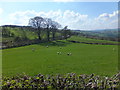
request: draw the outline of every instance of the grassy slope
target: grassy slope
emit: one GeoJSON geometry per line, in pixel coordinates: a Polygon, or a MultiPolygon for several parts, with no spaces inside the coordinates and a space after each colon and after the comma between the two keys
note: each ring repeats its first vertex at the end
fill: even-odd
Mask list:
{"type": "Polygon", "coordinates": [[[34,39],[38,37],[35,35],[36,34],[30,31],[25,29],[23,30],[21,30],[17,28],[14,29],[11,29],[10,32],[14,33],[15,37],[16,36],[22,37],[20,36],[24,37],[25,34],[27,37],[27,38],[32,39],[34,39]]]}
{"type": "Polygon", "coordinates": [[[67,40],[73,40],[83,42],[96,43],[110,43],[117,44],[119,42],[105,40],[101,40],[93,39],[82,37],[76,36],[73,36],[67,40]]]}
{"type": "MultiPolygon", "coordinates": [[[[17,37],[25,37],[25,36],[29,39],[31,40],[36,39],[39,37],[36,35],[37,34],[29,30],[25,29],[22,30],[18,28],[12,28],[8,27],[7,30],[8,30],[12,33],[13,33],[15,37],[2,37],[2,41],[9,40],[7,41],[11,40],[9,41],[14,41],[14,38],[17,37]]],[[[41,35],[42,39],[46,39],[47,38],[46,33],[45,31],[41,33],[41,35]]],[[[60,32],[59,34],[57,31],[56,36],[60,36],[60,32]]],[[[50,37],[52,37],[52,34],[50,34],[50,37]]]]}
{"type": "Polygon", "coordinates": [[[65,41],[63,42],[62,40],[62,42],[53,43],[53,45],[50,44],[49,48],[46,48],[46,45],[48,45],[48,43],[39,45],[33,45],[16,48],[8,49],[3,50],[3,75],[9,75],[7,76],[13,75],[17,75],[15,74],[24,72],[28,74],[33,75],[40,73],[45,74],[55,74],[59,73],[63,74],[73,72],[80,74],[89,74],[93,73],[101,75],[108,75],[110,76],[116,73],[117,71],[117,69],[118,51],[117,45],[92,45],[76,43],[70,43],[65,41]],[[65,54],[69,52],[73,53],[72,54],[72,56],[69,56],[65,54]],[[57,55],[57,52],[62,52],[62,54],[61,55],[57,55]],[[34,52],[30,49],[35,48],[35,52],[34,52]],[[113,48],[115,48],[115,51],[113,51],[113,48]],[[59,43],[60,46],[58,46],[58,43],[59,43]],[[62,49],[59,48],[62,47],[62,49]]]}

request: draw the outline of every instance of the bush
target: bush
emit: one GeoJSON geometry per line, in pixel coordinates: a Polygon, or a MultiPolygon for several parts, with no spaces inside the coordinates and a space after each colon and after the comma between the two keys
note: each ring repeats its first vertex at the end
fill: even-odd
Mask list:
{"type": "Polygon", "coordinates": [[[65,75],[49,75],[45,76],[41,74],[35,75],[37,76],[29,76],[25,74],[19,75],[12,77],[3,77],[2,88],[4,90],[6,90],[12,88],[17,88],[15,89],[22,88],[30,88],[35,89],[33,88],[46,89],[93,89],[91,90],[96,89],[109,89],[113,90],[119,88],[120,83],[119,78],[120,80],[120,73],[117,74],[111,77],[99,76],[94,74],[88,75],[82,74],[84,75],[77,75],[74,73],[69,73],[65,75]]]}
{"type": "Polygon", "coordinates": [[[14,40],[14,42],[18,42],[22,40],[20,37],[15,37],[14,40]]]}

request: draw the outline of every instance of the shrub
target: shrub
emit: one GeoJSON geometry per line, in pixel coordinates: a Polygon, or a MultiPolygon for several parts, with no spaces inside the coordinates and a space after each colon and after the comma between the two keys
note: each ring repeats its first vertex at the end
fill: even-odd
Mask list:
{"type": "Polygon", "coordinates": [[[109,89],[113,90],[119,88],[120,83],[119,78],[120,80],[120,73],[117,74],[111,77],[99,76],[94,74],[88,75],[82,74],[84,75],[77,75],[74,73],[69,73],[65,75],[47,75],[45,76],[41,74],[39,74],[35,76],[29,76],[25,74],[23,75],[19,75],[12,77],[3,77],[2,84],[2,89],[5,90],[12,88],[18,89],[19,88],[30,88],[35,89],[33,88],[46,89],[93,89],[91,90],[96,89],[109,89]]]}

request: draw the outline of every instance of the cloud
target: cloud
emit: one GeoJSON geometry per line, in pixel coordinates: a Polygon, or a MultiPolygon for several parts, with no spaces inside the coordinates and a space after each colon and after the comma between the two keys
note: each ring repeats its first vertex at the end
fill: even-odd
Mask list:
{"type": "Polygon", "coordinates": [[[3,9],[1,7],[0,10],[0,16],[3,12],[3,9]]]}
{"type": "Polygon", "coordinates": [[[11,24],[22,25],[28,25],[29,19],[36,16],[37,14],[38,13],[33,10],[31,11],[27,10],[29,11],[26,11],[22,12],[24,11],[19,11],[11,14],[9,15],[9,19],[11,24]]]}
{"type": "Polygon", "coordinates": [[[88,16],[87,15],[83,15],[78,13],[76,13],[73,11],[67,10],[63,12],[61,10],[53,11],[52,10],[48,12],[35,12],[34,10],[32,11],[25,11],[23,12],[21,11],[10,14],[9,17],[11,24],[24,25],[28,25],[29,19],[36,16],[40,16],[46,18],[50,18],[60,23],[60,25],[61,23],[63,27],[66,25],[68,25],[70,28],[75,29],[74,27],[76,26],[77,28],[81,22],[82,25],[82,22],[86,22],[84,21],[86,20],[88,16]]]}
{"type": "MultiPolygon", "coordinates": [[[[0,16],[2,15],[3,11],[2,7],[1,9],[0,7],[0,16]]],[[[0,17],[0,23],[4,22],[2,21],[4,20],[0,17]]]]}
{"type": "Polygon", "coordinates": [[[114,11],[112,14],[104,13],[100,15],[99,15],[98,19],[107,19],[115,17],[118,17],[118,11],[114,11]]]}
{"type": "Polygon", "coordinates": [[[106,28],[117,28],[118,26],[118,11],[114,11],[114,12],[110,14],[108,13],[104,13],[100,15],[96,18],[95,19],[95,23],[96,21],[99,26],[100,28],[100,26],[106,28]]]}
{"type": "Polygon", "coordinates": [[[94,29],[102,29],[113,28],[117,28],[118,22],[118,11],[115,11],[112,13],[111,14],[107,13],[100,14],[99,16],[94,18],[90,18],[89,16],[84,14],[80,14],[80,13],[68,10],[63,11],[59,10],[54,11],[52,10],[48,12],[44,12],[44,11],[37,12],[33,10],[29,10],[25,11],[20,11],[12,13],[8,15],[9,20],[10,21],[6,23],[9,24],[24,25],[28,25],[29,19],[34,17],[36,16],[40,16],[46,18],[50,18],[55,21],[56,21],[62,25],[63,27],[67,25],[70,29],[81,29],[85,30],[94,29]]]}

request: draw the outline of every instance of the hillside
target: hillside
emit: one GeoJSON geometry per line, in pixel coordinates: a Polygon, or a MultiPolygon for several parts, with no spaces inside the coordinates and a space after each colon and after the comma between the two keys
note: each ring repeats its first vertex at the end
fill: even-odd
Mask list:
{"type": "Polygon", "coordinates": [[[105,40],[96,39],[92,38],[91,40],[91,38],[87,38],[82,36],[70,36],[72,37],[67,39],[67,40],[73,42],[80,43],[93,44],[97,44],[110,45],[118,45],[119,43],[115,41],[105,40]]]}
{"type": "Polygon", "coordinates": [[[116,41],[118,40],[118,34],[120,31],[120,30],[116,29],[105,29],[103,30],[90,30],[92,31],[83,30],[85,31],[81,30],[73,30],[73,32],[76,32],[80,34],[78,35],[86,36],[92,38],[98,38],[107,40],[116,41]]]}
{"type": "Polygon", "coordinates": [[[46,42],[62,39],[63,39],[66,37],[62,34],[64,34],[64,32],[62,29],[61,31],[57,29],[53,30],[55,29],[45,29],[47,28],[38,30],[35,28],[34,28],[27,26],[23,26],[9,25],[5,25],[0,27],[2,31],[1,33],[2,35],[2,39],[0,41],[2,44],[2,48],[18,47],[19,46],[29,45],[42,42],[46,42]],[[64,36],[63,38],[61,37],[64,36]]]}

